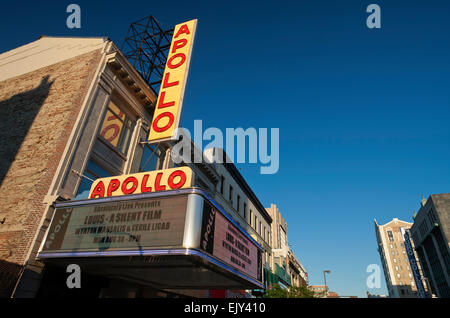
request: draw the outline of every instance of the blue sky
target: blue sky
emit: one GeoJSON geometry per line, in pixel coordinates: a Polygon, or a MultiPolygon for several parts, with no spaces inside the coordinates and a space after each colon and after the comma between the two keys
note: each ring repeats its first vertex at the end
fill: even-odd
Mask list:
{"type": "MultiPolygon", "coordinates": [[[[131,22],[152,14],[168,29],[181,22],[195,18],[199,20],[181,124],[191,129],[194,119],[203,119],[203,127],[280,128],[280,169],[276,175],[260,175],[258,165],[237,165],[264,205],[277,204],[288,223],[288,236],[293,249],[307,269],[312,284],[323,284],[323,269],[332,270],[326,281],[331,289],[342,295],[365,296],[368,264],[380,264],[373,223],[374,217],[383,224],[395,217],[411,222],[413,210],[418,208],[422,195],[450,192],[450,58],[450,29],[448,19],[450,5],[448,1],[378,0],[316,1],[115,1],[73,1],[11,2],[2,5],[0,24],[1,30],[0,53],[35,40],[42,34],[58,36],[108,36],[120,46],[131,22]],[[81,6],[81,29],[66,29],[66,6],[74,2],[81,6]],[[376,2],[381,8],[381,29],[367,29],[366,24],[366,6],[376,2]]],[[[383,276],[381,289],[372,289],[372,293],[387,293],[383,276]]]]}

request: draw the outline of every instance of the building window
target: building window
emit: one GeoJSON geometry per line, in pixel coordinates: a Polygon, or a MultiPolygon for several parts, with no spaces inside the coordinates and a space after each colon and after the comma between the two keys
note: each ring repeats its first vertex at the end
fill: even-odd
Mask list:
{"type": "Polygon", "coordinates": [[[427,221],[425,218],[421,223],[419,227],[420,233],[421,231],[422,236],[425,236],[426,235],[428,231],[428,226],[427,221]]]}
{"type": "Polygon", "coordinates": [[[223,196],[224,194],[224,186],[225,180],[224,176],[221,176],[221,179],[220,192],[223,196]]]}
{"type": "Polygon", "coordinates": [[[233,188],[230,184],[229,191],[229,200],[232,206],[233,202],[233,188]]]}
{"type": "Polygon", "coordinates": [[[254,228],[253,218],[253,214],[252,210],[250,210],[249,215],[250,226],[253,228],[254,228]]]}
{"type": "Polygon", "coordinates": [[[139,172],[152,171],[157,170],[158,168],[158,162],[160,155],[161,157],[161,152],[155,145],[145,144],[143,153],[139,168],[139,172]]]}
{"type": "Polygon", "coordinates": [[[114,175],[102,167],[97,163],[91,159],[90,159],[84,172],[77,194],[75,199],[83,199],[88,198],[91,186],[93,182],[92,180],[96,180],[97,179],[111,176],[114,175]]]}
{"type": "Polygon", "coordinates": [[[437,220],[433,212],[433,209],[430,209],[429,213],[428,211],[428,215],[431,225],[433,225],[435,223],[437,223],[437,220]]]}
{"type": "Polygon", "coordinates": [[[247,221],[247,205],[248,204],[244,203],[243,214],[244,219],[247,221]]]}
{"type": "Polygon", "coordinates": [[[239,195],[237,195],[237,209],[238,215],[240,212],[240,199],[241,199],[239,195]]]}
{"type": "Polygon", "coordinates": [[[131,136],[132,128],[132,121],[120,109],[114,102],[110,101],[102,126],[100,133],[100,136],[105,140],[112,146],[121,153],[124,154],[127,152],[131,136]]]}
{"type": "Polygon", "coordinates": [[[392,231],[387,231],[388,237],[390,242],[393,242],[394,240],[392,231]]]}

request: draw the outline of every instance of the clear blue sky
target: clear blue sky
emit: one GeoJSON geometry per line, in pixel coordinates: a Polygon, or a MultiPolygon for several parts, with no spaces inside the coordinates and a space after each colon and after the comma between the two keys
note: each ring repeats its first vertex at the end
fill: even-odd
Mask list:
{"type": "MultiPolygon", "coordinates": [[[[450,1],[421,0],[271,1],[86,1],[67,1],[13,2],[1,3],[0,24],[1,30],[0,53],[35,40],[42,34],[59,36],[108,36],[120,46],[131,22],[151,14],[167,27],[196,17],[199,21],[182,118],[183,126],[191,128],[195,119],[203,119],[203,127],[231,127],[280,128],[280,171],[274,175],[259,175],[259,165],[238,165],[264,206],[276,203],[287,220],[289,241],[300,260],[307,267],[311,284],[323,284],[323,269],[332,270],[327,279],[330,289],[342,295],[365,296],[368,264],[380,264],[372,219],[385,223],[395,217],[411,222],[413,210],[418,208],[421,195],[450,192],[450,40],[450,1]],[[81,29],[67,29],[65,8],[70,3],[80,4],[82,13],[81,29]],[[367,5],[377,3],[381,8],[381,29],[367,29],[365,22],[367,5]]],[[[382,288],[371,293],[387,293],[383,277],[382,288]]]]}

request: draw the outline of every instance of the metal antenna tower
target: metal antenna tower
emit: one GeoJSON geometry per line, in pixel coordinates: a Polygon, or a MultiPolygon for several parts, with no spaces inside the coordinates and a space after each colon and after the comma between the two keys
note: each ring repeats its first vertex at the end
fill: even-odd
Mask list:
{"type": "Polygon", "coordinates": [[[130,24],[127,35],[122,44],[121,51],[133,66],[140,74],[150,87],[158,94],[166,63],[168,53],[171,43],[171,39],[173,35],[173,29],[165,30],[161,27],[158,21],[151,15],[130,24]]]}

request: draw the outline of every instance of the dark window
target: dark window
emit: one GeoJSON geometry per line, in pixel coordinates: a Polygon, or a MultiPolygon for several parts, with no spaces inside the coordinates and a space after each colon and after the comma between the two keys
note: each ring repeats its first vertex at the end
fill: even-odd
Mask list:
{"type": "Polygon", "coordinates": [[[388,237],[390,242],[393,242],[394,240],[392,231],[387,231],[388,237]]]}
{"type": "Polygon", "coordinates": [[[433,280],[430,279],[431,277],[430,269],[426,260],[424,252],[424,248],[422,245],[417,251],[417,253],[419,257],[419,259],[422,265],[424,276],[425,277],[427,278],[426,282],[427,289],[430,288],[431,288],[432,292],[435,293],[436,293],[436,287],[434,284],[433,280]]]}
{"type": "Polygon", "coordinates": [[[419,229],[421,233],[422,236],[425,236],[428,232],[428,228],[427,219],[424,219],[421,223],[419,227],[419,229]]]}
{"type": "Polygon", "coordinates": [[[437,286],[436,286],[439,292],[441,297],[446,297],[444,298],[450,297],[450,289],[447,284],[444,271],[447,269],[443,269],[439,257],[439,253],[436,249],[431,236],[427,236],[427,237],[424,241],[424,246],[433,275],[435,281],[437,286]]]}
{"type": "Polygon", "coordinates": [[[239,214],[240,212],[240,197],[241,196],[237,195],[237,210],[239,214]]]}
{"type": "Polygon", "coordinates": [[[161,152],[155,145],[145,144],[144,146],[144,150],[142,156],[141,162],[139,168],[139,172],[152,171],[157,170],[158,168],[158,161],[161,154],[161,152]]]}
{"type": "Polygon", "coordinates": [[[77,194],[75,199],[81,199],[88,198],[90,189],[93,181],[99,178],[108,177],[114,175],[102,167],[97,163],[91,159],[88,163],[83,175],[77,194]]]}
{"type": "Polygon", "coordinates": [[[243,216],[246,221],[247,219],[247,205],[248,204],[244,203],[243,216]]]}
{"type": "Polygon", "coordinates": [[[221,180],[220,191],[223,196],[224,194],[224,186],[225,180],[224,176],[221,176],[221,180]]]}
{"type": "Polygon", "coordinates": [[[229,191],[229,200],[232,205],[233,202],[233,188],[230,184],[229,191]]]}
{"type": "Polygon", "coordinates": [[[432,227],[435,223],[437,223],[437,220],[435,215],[433,211],[433,209],[429,209],[431,210],[428,212],[428,216],[432,227]]]}
{"type": "Polygon", "coordinates": [[[436,228],[433,232],[434,235],[438,246],[438,249],[444,262],[446,270],[447,270],[447,274],[450,275],[450,256],[448,252],[447,244],[447,240],[445,239],[441,229],[440,228],[436,228]]]}

